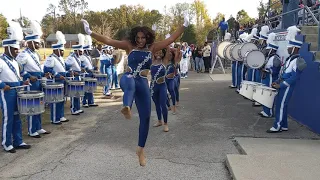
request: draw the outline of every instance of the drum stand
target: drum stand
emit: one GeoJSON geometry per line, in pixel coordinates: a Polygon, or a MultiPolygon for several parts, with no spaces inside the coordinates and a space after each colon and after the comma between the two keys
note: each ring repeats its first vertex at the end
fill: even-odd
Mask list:
{"type": "Polygon", "coordinates": [[[212,67],[210,71],[210,74],[213,74],[213,71],[215,66],[218,60],[218,64],[219,63],[222,70],[223,74],[225,74],[225,70],[222,63],[221,59],[217,54],[216,57],[212,65],[212,67]]]}

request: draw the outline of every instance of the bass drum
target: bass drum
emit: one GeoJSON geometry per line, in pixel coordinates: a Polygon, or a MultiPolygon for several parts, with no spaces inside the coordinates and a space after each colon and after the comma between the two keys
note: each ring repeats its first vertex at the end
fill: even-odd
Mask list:
{"type": "Polygon", "coordinates": [[[242,44],[235,44],[235,45],[231,47],[230,51],[230,55],[234,62],[235,61],[242,61],[242,60],[239,56],[239,52],[238,54],[239,49],[242,44]]]}
{"type": "Polygon", "coordinates": [[[230,55],[231,49],[235,44],[231,44],[227,46],[226,47],[224,51],[224,58],[225,56],[227,60],[233,61],[233,60],[230,55]]]}
{"type": "Polygon", "coordinates": [[[251,51],[246,53],[244,59],[244,64],[248,67],[254,69],[258,69],[262,67],[266,64],[266,59],[264,55],[261,51],[257,50],[253,50],[251,51]]]}
{"type": "Polygon", "coordinates": [[[244,59],[246,53],[251,51],[254,50],[258,50],[257,44],[256,46],[255,44],[250,42],[245,42],[247,43],[243,43],[240,47],[240,48],[238,52],[239,53],[239,57],[242,59],[244,59]]]}
{"type": "Polygon", "coordinates": [[[217,47],[217,54],[220,58],[225,59],[226,57],[224,55],[224,51],[227,46],[233,43],[230,42],[228,41],[224,41],[220,43],[217,47]]]}

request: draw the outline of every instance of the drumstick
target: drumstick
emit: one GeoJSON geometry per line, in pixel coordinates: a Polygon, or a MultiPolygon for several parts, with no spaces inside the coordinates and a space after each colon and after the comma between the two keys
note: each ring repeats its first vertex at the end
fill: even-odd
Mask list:
{"type": "Polygon", "coordinates": [[[24,85],[20,86],[10,87],[10,89],[14,89],[23,88],[28,86],[28,88],[31,84],[27,85],[24,85]]]}

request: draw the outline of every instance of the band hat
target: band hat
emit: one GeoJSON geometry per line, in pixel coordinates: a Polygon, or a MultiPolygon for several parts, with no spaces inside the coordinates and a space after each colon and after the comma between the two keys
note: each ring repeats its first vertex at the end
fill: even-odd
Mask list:
{"type": "Polygon", "coordinates": [[[72,45],[72,49],[75,50],[79,50],[83,51],[83,48],[85,40],[85,36],[83,34],[79,33],[78,35],[78,39],[79,41],[78,45],[72,45]]]}
{"type": "Polygon", "coordinates": [[[85,38],[85,46],[82,48],[85,50],[92,50],[92,39],[90,35],[86,35],[85,38]]]}
{"type": "Polygon", "coordinates": [[[52,44],[52,47],[55,51],[56,49],[65,50],[64,48],[64,44],[66,44],[65,36],[61,31],[57,31],[56,34],[57,43],[56,44],[52,44]]]}
{"type": "Polygon", "coordinates": [[[286,39],[288,42],[288,47],[294,47],[301,48],[301,47],[303,44],[303,42],[298,40],[296,40],[296,35],[297,37],[298,32],[302,31],[301,30],[295,26],[292,26],[287,29],[288,33],[287,34],[286,39]]]}
{"type": "Polygon", "coordinates": [[[43,34],[40,24],[36,21],[35,20],[31,20],[30,23],[30,28],[32,33],[27,35],[26,37],[25,35],[25,38],[26,42],[32,41],[41,43],[41,37],[43,34]]]}
{"type": "Polygon", "coordinates": [[[15,48],[20,49],[20,43],[23,39],[23,32],[21,27],[19,23],[12,21],[10,21],[8,22],[9,26],[7,29],[7,34],[8,32],[9,36],[8,38],[3,40],[2,42],[2,46],[4,47],[8,47],[9,46],[15,48]]]}
{"type": "Polygon", "coordinates": [[[268,35],[267,44],[268,44],[266,48],[267,49],[271,49],[278,50],[279,46],[275,43],[275,39],[276,35],[275,33],[271,33],[268,35]]]}
{"type": "Polygon", "coordinates": [[[267,35],[269,31],[270,31],[269,26],[265,26],[267,25],[261,27],[261,29],[260,34],[259,32],[260,38],[258,39],[267,40],[268,39],[268,35],[267,35]]]}

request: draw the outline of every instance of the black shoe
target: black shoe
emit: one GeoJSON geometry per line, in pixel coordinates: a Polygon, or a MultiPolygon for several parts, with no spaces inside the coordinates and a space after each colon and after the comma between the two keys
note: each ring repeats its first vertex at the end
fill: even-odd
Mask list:
{"type": "Polygon", "coordinates": [[[16,149],[15,148],[11,148],[13,149],[7,151],[6,149],[5,152],[12,153],[16,153],[16,149]]]}
{"type": "Polygon", "coordinates": [[[31,145],[25,144],[26,145],[22,145],[14,147],[16,149],[30,149],[31,147],[31,145]]]}
{"type": "Polygon", "coordinates": [[[41,136],[39,135],[32,136],[28,135],[33,138],[41,138],[41,136]]]}
{"type": "Polygon", "coordinates": [[[89,107],[96,107],[100,105],[97,104],[89,104],[89,107]]]}
{"type": "Polygon", "coordinates": [[[51,124],[56,125],[61,125],[62,123],[61,122],[55,123],[51,122],[51,124]]]}

